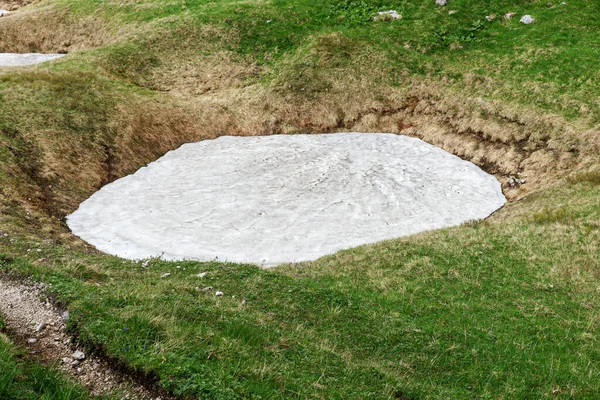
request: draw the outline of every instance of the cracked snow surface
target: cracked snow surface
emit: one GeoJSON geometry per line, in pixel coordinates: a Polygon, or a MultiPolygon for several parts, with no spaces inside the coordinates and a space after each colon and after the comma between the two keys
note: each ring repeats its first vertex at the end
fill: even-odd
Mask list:
{"type": "Polygon", "coordinates": [[[133,174],[107,185],[84,202],[67,220],[72,232],[104,252],[131,259],[159,256],[165,259],[215,260],[253,263],[265,266],[316,259],[339,250],[484,218],[503,206],[505,201],[499,181],[476,166],[419,139],[391,134],[339,133],[316,135],[282,135],[247,137],[225,137],[182,146],[133,174]]]}

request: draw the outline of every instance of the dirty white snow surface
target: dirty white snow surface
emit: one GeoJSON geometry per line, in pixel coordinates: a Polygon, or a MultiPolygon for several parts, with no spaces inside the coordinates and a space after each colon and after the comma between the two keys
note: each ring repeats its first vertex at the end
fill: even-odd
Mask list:
{"type": "Polygon", "coordinates": [[[79,209],[67,217],[67,223],[75,234],[104,252],[130,259],[140,259],[156,256],[173,260],[214,260],[251,263],[266,266],[310,260],[347,248],[433,229],[457,225],[470,220],[485,218],[506,203],[499,181],[476,166],[418,139],[390,134],[339,133],[316,135],[281,135],[250,137],[225,137],[182,146],[133,174],[107,185],[80,205],[79,209]]]}
{"type": "Polygon", "coordinates": [[[0,67],[13,67],[33,65],[38,64],[56,59],[65,56],[65,54],[52,54],[30,53],[25,54],[7,53],[0,53],[0,67]]]}

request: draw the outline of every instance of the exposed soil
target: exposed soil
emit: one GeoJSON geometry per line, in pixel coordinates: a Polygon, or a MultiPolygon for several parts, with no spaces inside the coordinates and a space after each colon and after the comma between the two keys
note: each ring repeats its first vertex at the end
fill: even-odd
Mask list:
{"type": "Polygon", "coordinates": [[[0,310],[4,316],[7,333],[18,342],[23,342],[31,356],[47,365],[55,365],[74,379],[90,390],[93,395],[113,394],[122,398],[143,400],[148,399],[158,400],[168,398],[152,393],[129,377],[111,367],[107,361],[91,355],[85,354],[85,359],[79,361],[72,357],[76,351],[83,351],[74,339],[67,334],[64,319],[67,315],[62,312],[53,305],[45,292],[48,287],[44,284],[28,282],[17,282],[0,279],[0,310]]]}

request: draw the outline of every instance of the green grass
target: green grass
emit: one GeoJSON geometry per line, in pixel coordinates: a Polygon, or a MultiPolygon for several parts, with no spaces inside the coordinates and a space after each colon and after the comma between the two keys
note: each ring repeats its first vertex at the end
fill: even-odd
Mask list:
{"type": "MultiPolygon", "coordinates": [[[[593,123],[600,122],[600,108],[595,100],[600,76],[596,67],[600,56],[600,41],[596,30],[600,22],[600,3],[587,0],[541,2],[537,1],[491,0],[484,1],[456,0],[441,8],[428,0],[411,2],[395,0],[330,0],[319,2],[304,0],[285,0],[253,2],[189,0],[180,2],[146,1],[141,4],[76,0],[64,3],[73,13],[90,14],[138,26],[153,22],[152,30],[165,31],[150,39],[114,49],[109,68],[124,68],[131,72],[131,61],[142,65],[141,75],[149,82],[149,74],[164,54],[179,48],[184,43],[189,52],[206,52],[206,37],[196,40],[190,31],[208,25],[219,26],[228,38],[211,36],[210,41],[275,71],[287,65],[281,62],[300,53],[318,37],[337,32],[356,45],[354,51],[347,53],[346,67],[351,71],[357,58],[368,47],[384,61],[377,67],[386,71],[386,85],[404,85],[406,73],[452,80],[453,85],[489,98],[513,101],[529,107],[533,106],[571,118],[583,117],[593,123]],[[372,17],[378,10],[395,9],[403,15],[403,20],[373,22],[372,17]],[[535,23],[527,26],[519,23],[519,17],[531,13],[536,19],[535,23]],[[503,20],[503,14],[509,11],[517,13],[510,21],[503,20]],[[495,14],[495,20],[489,21],[484,17],[495,14]]],[[[347,48],[333,48],[329,50],[336,56],[344,53],[347,48]]],[[[327,68],[329,63],[323,62],[316,67],[327,68]]],[[[344,58],[332,57],[337,64],[344,58]]],[[[274,75],[266,75],[268,82],[274,75]]],[[[139,83],[140,76],[132,80],[139,83]]]]}
{"type": "Polygon", "coordinates": [[[600,305],[596,292],[600,261],[598,187],[580,184],[540,195],[525,204],[534,208],[512,223],[480,223],[344,251],[318,261],[265,271],[252,266],[215,263],[149,261],[146,265],[104,256],[92,256],[45,245],[41,254],[47,261],[37,262],[23,255],[30,243],[4,241],[8,271],[26,273],[49,283],[71,310],[70,328],[85,342],[142,373],[159,376],[161,386],[177,395],[204,398],[392,398],[402,396],[412,399],[439,398],[595,398],[600,395],[597,309],[600,305]],[[562,218],[539,219],[533,209],[573,198],[579,199],[563,207],[572,218],[565,224],[562,218]],[[224,292],[223,298],[194,289],[208,286],[224,292]],[[172,273],[167,279],[159,278],[165,272],[172,273]],[[194,275],[207,271],[205,279],[194,275]]]}
{"type": "MultiPolygon", "coordinates": [[[[77,400],[90,399],[90,395],[80,386],[68,380],[57,370],[43,366],[35,362],[27,360],[21,351],[4,337],[0,335],[0,398],[4,400],[77,400]]],[[[4,326],[0,318],[0,329],[4,326]]]]}
{"type": "MultiPolygon", "coordinates": [[[[149,377],[179,398],[304,398],[509,399],[570,398],[593,399],[600,397],[600,355],[598,351],[600,252],[599,173],[593,168],[511,204],[491,220],[343,251],[314,262],[263,270],[244,264],[150,261],[146,264],[98,254],[74,242],[60,218],[113,176],[105,175],[112,156],[124,165],[116,176],[159,156],[143,133],[153,129],[173,148],[178,142],[170,137],[176,124],[166,113],[152,119],[158,109],[177,110],[201,120],[215,104],[227,119],[229,108],[245,107],[243,96],[260,90],[315,107],[340,96],[364,97],[366,112],[386,114],[369,103],[374,98],[385,104],[392,89],[409,92],[423,84],[438,90],[439,101],[456,96],[448,115],[460,117],[462,98],[498,102],[507,109],[505,119],[526,127],[526,133],[546,137],[555,119],[572,122],[573,137],[554,135],[547,148],[567,148],[567,156],[582,156],[588,168],[600,162],[594,146],[573,147],[572,139],[595,143],[584,130],[599,122],[600,5],[597,1],[575,0],[566,2],[453,0],[444,8],[432,1],[381,0],[168,1],[111,2],[86,0],[48,1],[77,19],[92,16],[115,26],[127,26],[135,33],[104,47],[75,54],[39,70],[0,73],[0,223],[9,236],[0,235],[0,269],[14,275],[28,275],[53,285],[52,290],[71,312],[69,327],[89,348],[149,377]],[[218,72],[233,65],[253,68],[233,84],[224,83],[218,72]],[[206,78],[209,96],[157,92],[187,87],[206,78]],[[393,8],[404,16],[400,21],[371,21],[374,12],[393,8]],[[528,117],[551,122],[529,133],[528,117]],[[208,286],[225,292],[222,298],[195,289],[208,286]],[[517,21],[525,13],[534,15],[536,23],[526,26],[517,21]],[[172,82],[192,70],[196,81],[172,82]],[[518,13],[508,22],[501,18],[508,10],[518,13]],[[368,81],[364,91],[347,86],[368,81]],[[203,280],[194,276],[205,270],[209,273],[203,280]]],[[[6,382],[23,382],[29,367],[14,358],[14,352],[0,349],[0,362],[6,362],[6,382]]],[[[279,118],[277,106],[258,96],[259,105],[241,116],[251,120],[255,112],[279,118]]],[[[527,162],[545,164],[538,172],[554,176],[557,160],[546,153],[527,162]]],[[[482,140],[523,142],[521,137],[487,137],[483,130],[482,140]]],[[[544,152],[525,143],[518,151],[544,152]]],[[[232,132],[246,132],[234,124],[232,132]]]]}

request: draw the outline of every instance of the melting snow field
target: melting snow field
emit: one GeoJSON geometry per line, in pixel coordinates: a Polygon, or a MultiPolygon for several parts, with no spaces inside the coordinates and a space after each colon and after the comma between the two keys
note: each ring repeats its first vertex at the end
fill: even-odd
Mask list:
{"type": "Polygon", "coordinates": [[[457,225],[470,220],[485,218],[505,204],[499,181],[476,166],[418,139],[390,134],[339,133],[316,135],[282,135],[251,137],[226,137],[185,145],[130,175],[107,185],[84,202],[66,219],[74,234],[105,252],[133,260],[156,256],[173,260],[215,260],[250,263],[267,266],[315,259],[342,249],[444,227],[457,225]]]}
{"type": "Polygon", "coordinates": [[[41,63],[59,58],[65,56],[65,54],[50,54],[30,53],[26,54],[6,53],[0,53],[0,67],[4,66],[9,67],[27,66],[41,63]]]}

